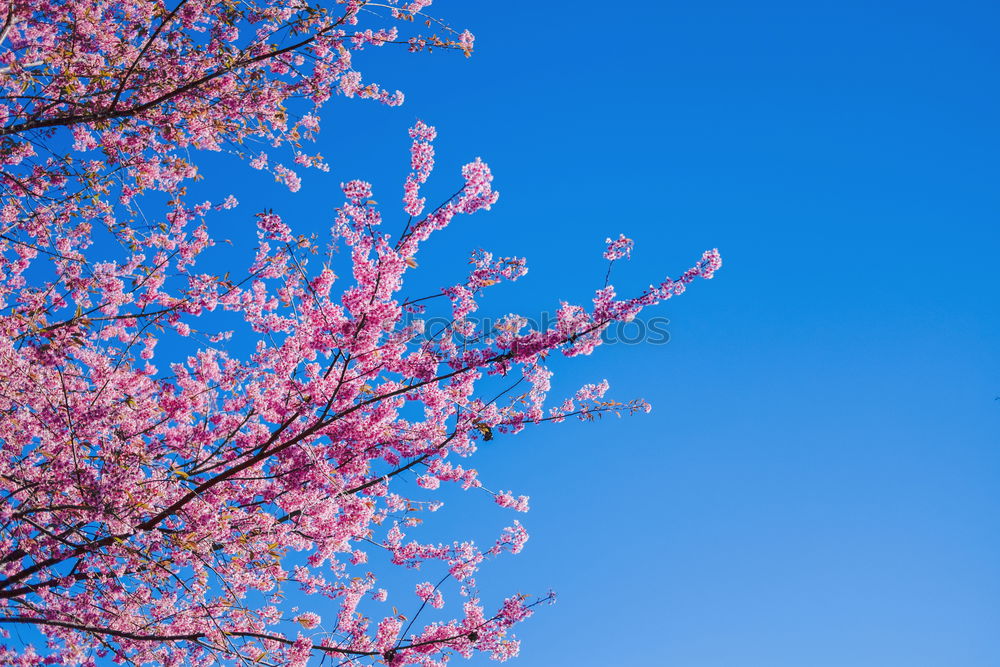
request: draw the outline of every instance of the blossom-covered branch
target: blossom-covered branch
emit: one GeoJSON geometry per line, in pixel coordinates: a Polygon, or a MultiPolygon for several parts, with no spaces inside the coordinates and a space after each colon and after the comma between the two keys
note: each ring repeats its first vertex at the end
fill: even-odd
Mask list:
{"type": "MultiPolygon", "coordinates": [[[[476,578],[487,560],[522,550],[529,535],[516,519],[482,547],[459,535],[449,544],[419,541],[419,517],[440,507],[439,488],[450,483],[481,494],[506,510],[527,511],[529,498],[512,490],[488,491],[467,461],[479,447],[538,424],[648,409],[644,402],[606,400],[607,382],[589,384],[554,406],[548,405],[551,355],[591,354],[607,327],[681,293],[698,278],[711,278],[722,263],[716,250],[705,252],[692,268],[630,297],[620,297],[606,279],[587,304],[561,304],[553,324],[535,327],[519,314],[504,315],[492,332],[477,331],[473,317],[489,290],[527,274],[525,259],[475,251],[466,276],[442,276],[429,297],[406,291],[425,243],[457,219],[489,210],[498,200],[490,168],[478,158],[465,165],[451,195],[432,209],[424,194],[434,167],[435,128],[419,121],[411,129],[410,171],[388,224],[368,182],[348,181],[327,240],[299,233],[274,210],[244,218],[257,243],[245,260],[220,269],[213,218],[238,205],[231,194],[192,204],[184,185],[198,174],[189,149],[228,150],[295,190],[299,177],[267,151],[291,149],[299,166],[326,168],[321,158],[297,151],[319,128],[318,109],[334,92],[396,104],[402,97],[361,81],[352,60],[364,48],[402,42],[414,50],[435,46],[470,52],[474,40],[424,13],[431,1],[232,2],[228,1],[14,0],[0,16],[0,508],[0,665],[95,665],[104,658],[136,664],[305,664],[311,654],[330,653],[349,663],[444,665],[450,655],[486,654],[502,661],[519,651],[511,630],[551,595],[483,601],[476,578]],[[401,568],[437,569],[441,584],[421,583],[400,598],[418,611],[411,619],[386,605],[388,577],[364,567],[373,549],[401,568]],[[136,198],[152,189],[170,195],[160,214],[140,215],[136,198]],[[46,641],[11,639],[4,627],[34,626],[46,641]],[[434,312],[447,324],[427,333],[421,316],[434,312]],[[400,482],[412,478],[430,500],[418,500],[400,482]],[[444,36],[420,34],[415,25],[435,26],[444,36]],[[316,601],[306,612],[289,599],[316,601]]],[[[611,262],[628,259],[633,243],[622,235],[604,250],[611,262]]]]}

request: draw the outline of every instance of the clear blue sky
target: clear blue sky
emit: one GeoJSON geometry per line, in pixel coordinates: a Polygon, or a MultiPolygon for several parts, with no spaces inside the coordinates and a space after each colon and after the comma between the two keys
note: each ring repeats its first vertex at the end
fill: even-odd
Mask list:
{"type": "Polygon", "coordinates": [[[302,231],[325,228],[340,197],[335,184],[358,176],[371,180],[382,203],[396,202],[407,164],[405,129],[418,117],[439,127],[438,165],[432,192],[452,193],[460,164],[479,154],[492,165],[502,198],[493,212],[464,221],[440,235],[422,259],[417,279],[436,286],[461,273],[468,250],[479,247],[529,258],[530,274],[486,303],[486,311],[538,313],[564,299],[583,301],[603,280],[602,241],[624,232],[638,242],[632,263],[615,268],[614,284],[629,292],[688,267],[707,247],[721,248],[724,270],[655,312],[672,320],[667,346],[607,346],[592,357],[557,364],[556,396],[606,377],[616,398],[646,397],[654,406],[652,414],[592,424],[551,425],[490,443],[476,463],[488,485],[531,495],[533,510],[523,517],[499,512],[481,495],[459,496],[441,512],[440,535],[492,534],[509,518],[521,518],[533,536],[524,553],[486,568],[481,577],[485,596],[556,589],[561,598],[521,627],[522,667],[557,665],[669,665],[682,667],[994,667],[1000,664],[1000,389],[998,275],[1000,191],[997,8],[988,2],[510,2],[437,1],[431,9],[478,34],[476,55],[374,53],[357,61],[370,77],[408,94],[401,110],[337,101],[325,113],[320,148],[334,165],[333,175],[309,174],[299,195],[277,195],[266,175],[240,168],[237,192],[260,181],[260,194],[242,193],[242,214],[271,205],[302,231]]]}

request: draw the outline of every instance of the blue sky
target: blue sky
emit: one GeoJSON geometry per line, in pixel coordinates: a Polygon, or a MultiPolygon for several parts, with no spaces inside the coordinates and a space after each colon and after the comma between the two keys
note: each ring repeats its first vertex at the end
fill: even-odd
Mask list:
{"type": "MultiPolygon", "coordinates": [[[[533,510],[521,518],[533,536],[523,554],[491,565],[481,576],[485,596],[556,589],[560,598],[519,629],[524,651],[517,665],[675,665],[679,667],[990,667],[1000,664],[1000,381],[997,259],[1000,241],[997,9],[987,2],[653,2],[493,3],[438,0],[431,9],[478,36],[475,56],[370,52],[357,62],[369,77],[408,94],[400,110],[336,100],[325,112],[319,149],[333,162],[333,175],[308,174],[298,195],[279,194],[266,175],[239,168],[232,183],[243,215],[270,205],[301,230],[325,228],[340,197],[335,184],[358,176],[374,182],[379,201],[396,202],[407,166],[405,129],[418,117],[439,127],[438,166],[430,192],[452,193],[461,164],[479,155],[492,166],[501,198],[493,212],[455,223],[424,252],[416,280],[437,286],[462,273],[469,250],[479,247],[529,258],[530,274],[485,302],[485,312],[539,314],[565,300],[584,301],[604,281],[603,238],[623,232],[637,240],[632,262],[616,267],[612,282],[625,293],[686,269],[706,248],[719,247],[726,263],[718,275],[651,313],[671,319],[669,345],[611,345],[589,358],[558,362],[554,396],[606,377],[616,398],[644,397],[654,405],[652,414],[588,424],[550,425],[489,443],[476,463],[487,485],[531,495],[533,510]]],[[[480,530],[488,536],[511,518],[478,496],[455,496],[434,529],[455,537],[480,530]]]]}

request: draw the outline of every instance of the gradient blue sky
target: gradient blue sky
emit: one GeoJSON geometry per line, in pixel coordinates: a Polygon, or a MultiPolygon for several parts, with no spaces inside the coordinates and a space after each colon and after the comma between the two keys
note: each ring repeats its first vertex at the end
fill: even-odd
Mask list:
{"type": "MultiPolygon", "coordinates": [[[[438,166],[431,192],[452,193],[461,163],[480,155],[492,165],[502,198],[492,213],[465,220],[439,235],[421,259],[417,280],[437,286],[462,273],[468,251],[478,247],[529,258],[530,274],[485,302],[486,312],[538,314],[564,299],[584,301],[604,279],[603,239],[623,232],[637,240],[633,262],[616,268],[613,282],[626,293],[687,268],[707,247],[720,248],[725,268],[654,313],[671,319],[669,345],[610,345],[589,358],[557,363],[556,396],[606,377],[616,398],[646,397],[654,406],[652,414],[591,424],[550,425],[489,443],[476,463],[487,485],[531,495],[533,510],[521,518],[533,536],[524,553],[486,568],[481,577],[485,597],[556,589],[560,599],[520,628],[524,652],[516,665],[673,665],[687,667],[994,667],[1000,664],[1000,400],[998,274],[1000,190],[997,8],[988,2],[508,2],[436,0],[433,11],[478,34],[476,56],[371,52],[357,62],[369,77],[408,94],[401,110],[337,101],[325,112],[320,149],[334,165],[333,175],[308,174],[298,195],[278,195],[265,173],[232,170],[243,214],[271,205],[296,226],[327,226],[341,180],[366,177],[383,203],[397,202],[407,163],[405,129],[418,117],[439,127],[438,166]]],[[[458,496],[441,514],[441,535],[494,534],[509,518],[480,496],[458,496]]]]}

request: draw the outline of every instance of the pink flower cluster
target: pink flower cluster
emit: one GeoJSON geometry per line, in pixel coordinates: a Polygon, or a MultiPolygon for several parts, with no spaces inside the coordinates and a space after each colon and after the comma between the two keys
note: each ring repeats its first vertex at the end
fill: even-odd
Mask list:
{"type": "Polygon", "coordinates": [[[434,150],[431,143],[436,137],[436,129],[419,121],[410,131],[410,136],[414,139],[411,149],[411,166],[412,172],[407,176],[404,186],[404,209],[410,216],[419,216],[423,210],[425,203],[425,198],[419,197],[420,186],[426,182],[434,166],[434,150]]]}
{"type": "Polygon", "coordinates": [[[521,512],[527,512],[529,508],[528,504],[529,500],[528,496],[522,495],[515,497],[511,491],[500,491],[495,496],[496,503],[502,507],[511,508],[521,512]]]}
{"type": "Polygon", "coordinates": [[[618,259],[630,257],[634,244],[633,240],[625,237],[624,235],[620,235],[619,238],[614,240],[610,237],[606,239],[607,247],[603,255],[606,259],[613,261],[618,259]]]}
{"type": "Polygon", "coordinates": [[[294,620],[300,624],[304,629],[313,629],[319,626],[321,622],[321,617],[317,614],[313,612],[303,612],[297,616],[294,620]]]}

